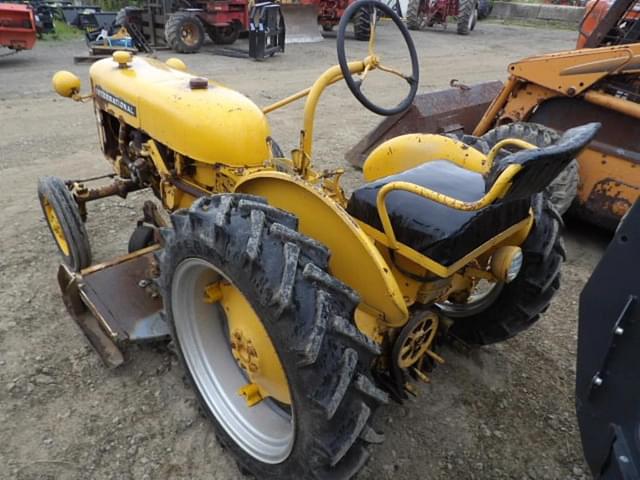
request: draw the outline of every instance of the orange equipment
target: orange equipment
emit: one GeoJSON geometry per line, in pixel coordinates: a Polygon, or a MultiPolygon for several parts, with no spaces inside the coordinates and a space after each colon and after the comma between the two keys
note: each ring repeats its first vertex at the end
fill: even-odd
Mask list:
{"type": "Polygon", "coordinates": [[[0,47],[6,47],[15,51],[32,49],[36,41],[36,25],[32,9],[28,5],[10,4],[4,4],[0,3],[0,47]]]}

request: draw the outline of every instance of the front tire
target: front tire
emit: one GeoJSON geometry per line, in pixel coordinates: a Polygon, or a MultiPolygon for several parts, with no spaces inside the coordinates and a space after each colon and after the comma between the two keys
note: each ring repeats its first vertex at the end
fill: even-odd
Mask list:
{"type": "Polygon", "coordinates": [[[181,210],[171,216],[173,228],[161,229],[165,247],[158,254],[165,311],[179,356],[204,410],[212,420],[219,440],[236,458],[241,468],[262,479],[349,478],[362,467],[367,458],[366,443],[380,438],[368,424],[379,403],[387,402],[387,395],[374,384],[370,372],[371,361],[380,349],[356,328],[352,320],[359,297],[327,272],[329,253],[325,246],[297,232],[297,217],[269,206],[262,198],[245,195],[225,194],[199,199],[187,210],[181,210]],[[237,386],[247,382],[230,352],[231,348],[221,338],[231,328],[223,326],[238,317],[226,317],[227,309],[204,304],[201,288],[216,278],[223,278],[236,288],[259,319],[276,353],[285,375],[291,402],[288,407],[265,400],[249,408],[237,394],[237,386]],[[266,436],[283,440],[267,452],[258,439],[266,436]],[[254,427],[261,434],[255,439],[250,428],[239,428],[237,424],[254,427]],[[190,269],[199,269],[205,277],[189,276],[190,269]],[[280,422],[273,415],[273,408],[280,408],[280,422]],[[193,322],[199,311],[201,322],[193,322]],[[228,393],[223,393],[224,385],[229,385],[228,393]],[[267,424],[273,421],[273,432],[267,424]]]}
{"type": "Polygon", "coordinates": [[[496,284],[493,293],[489,293],[490,302],[486,302],[481,309],[476,305],[466,311],[458,305],[455,312],[445,304],[439,305],[443,312],[455,321],[449,331],[452,335],[471,345],[486,345],[506,340],[532,326],[546,310],[560,285],[560,270],[565,254],[559,233],[560,225],[557,215],[543,195],[535,195],[532,204],[534,215],[534,225],[527,239],[522,246],[523,262],[519,275],[511,282],[506,284],[496,284]]]}
{"type": "Polygon", "coordinates": [[[63,180],[57,177],[47,176],[40,179],[38,183],[38,196],[47,224],[65,263],[75,272],[87,267],[91,264],[91,252],[89,240],[77,203],[63,180]]]}

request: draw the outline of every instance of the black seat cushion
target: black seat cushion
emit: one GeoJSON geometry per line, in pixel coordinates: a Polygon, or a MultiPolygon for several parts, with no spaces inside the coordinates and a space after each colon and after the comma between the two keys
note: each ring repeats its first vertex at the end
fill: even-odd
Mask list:
{"type": "MultiPolygon", "coordinates": [[[[530,198],[495,203],[476,212],[467,212],[453,209],[408,192],[393,191],[387,195],[386,203],[392,225],[398,241],[446,266],[450,265],[509,227],[527,217],[530,204],[530,198]]],[[[485,179],[482,175],[462,168],[444,159],[426,163],[392,176],[386,177],[364,185],[355,191],[349,200],[347,210],[352,216],[383,232],[376,205],[377,194],[384,185],[394,181],[403,181],[415,184],[467,202],[479,200],[485,193],[485,179]]]]}

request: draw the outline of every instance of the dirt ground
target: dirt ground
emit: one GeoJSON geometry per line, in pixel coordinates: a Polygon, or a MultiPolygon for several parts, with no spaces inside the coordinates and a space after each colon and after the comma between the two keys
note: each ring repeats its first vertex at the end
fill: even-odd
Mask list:
{"type": "MultiPolygon", "coordinates": [[[[55,277],[59,258],[43,219],[35,196],[38,176],[53,174],[70,179],[106,173],[108,166],[100,156],[91,104],[78,104],[56,97],[51,88],[50,77],[58,68],[76,71],[87,85],[88,65],[73,66],[72,55],[86,53],[82,41],[40,42],[33,51],[0,59],[0,189],[5,197],[0,217],[0,478],[25,480],[118,479],[233,479],[241,477],[233,460],[214,441],[211,425],[198,414],[193,393],[186,387],[175,358],[163,347],[135,347],[129,352],[130,362],[113,372],[104,368],[66,313],[60,298],[55,277]]],[[[377,425],[386,435],[386,443],[373,449],[370,460],[359,479],[587,479],[574,412],[573,392],[578,295],[606,245],[607,236],[572,222],[566,234],[568,254],[561,290],[546,315],[533,329],[510,341],[466,355],[445,349],[446,364],[434,371],[432,385],[420,387],[420,397],[382,410],[377,425]]],[[[505,78],[507,64],[524,56],[573,47],[575,32],[482,23],[470,37],[461,37],[450,31],[413,33],[421,59],[421,92],[446,87],[452,78],[468,83],[505,78]]],[[[327,38],[321,44],[288,46],[286,54],[261,63],[203,53],[181,57],[194,72],[214,78],[247,94],[261,106],[307,86],[324,68],[336,62],[335,39],[327,38]]],[[[359,174],[345,165],[342,154],[380,120],[360,106],[341,83],[325,94],[317,116],[315,159],[323,167],[346,166],[348,187],[357,183],[359,174]]],[[[138,192],[125,201],[113,198],[91,206],[88,226],[96,261],[124,252],[145,194],[138,192]]],[[[294,146],[301,123],[300,105],[271,115],[274,134],[286,151],[294,146]]],[[[385,60],[403,67],[404,52],[387,25],[380,28],[379,51],[385,60]]],[[[374,97],[390,101],[398,91],[381,84],[374,97]]],[[[350,42],[349,47],[363,53],[366,46],[350,42]]]]}

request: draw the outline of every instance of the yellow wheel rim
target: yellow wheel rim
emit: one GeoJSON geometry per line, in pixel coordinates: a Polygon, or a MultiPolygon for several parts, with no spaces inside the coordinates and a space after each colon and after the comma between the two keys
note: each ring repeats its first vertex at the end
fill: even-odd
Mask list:
{"type": "Polygon", "coordinates": [[[240,394],[245,396],[250,406],[267,397],[273,398],[286,405],[291,405],[291,397],[287,380],[279,358],[262,322],[242,293],[230,282],[224,280],[210,285],[205,290],[205,301],[211,301],[210,291],[213,291],[226,315],[229,333],[229,340],[232,353],[238,364],[250,379],[250,383],[241,390],[240,394]],[[250,397],[251,394],[260,396],[250,397]]]}
{"type": "Polygon", "coordinates": [[[295,412],[288,381],[279,356],[263,323],[239,288],[211,263],[199,257],[188,257],[180,262],[172,276],[170,292],[171,314],[174,320],[176,339],[194,383],[207,406],[216,419],[237,444],[248,454],[265,463],[274,464],[284,461],[291,453],[295,439],[295,412]]]}
{"type": "Polygon", "coordinates": [[[416,363],[425,354],[432,344],[436,334],[438,326],[438,317],[433,313],[429,312],[413,322],[402,341],[398,360],[398,365],[402,368],[408,368],[416,363]]]}
{"type": "Polygon", "coordinates": [[[46,217],[54,238],[59,248],[65,256],[70,256],[70,249],[60,222],[58,217],[53,207],[47,198],[43,197],[42,201],[46,217]]]}

